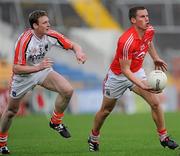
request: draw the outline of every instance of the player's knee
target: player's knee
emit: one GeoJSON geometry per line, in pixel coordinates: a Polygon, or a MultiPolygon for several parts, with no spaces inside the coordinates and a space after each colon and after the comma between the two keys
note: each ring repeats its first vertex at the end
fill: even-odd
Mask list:
{"type": "Polygon", "coordinates": [[[159,108],[160,104],[158,102],[154,102],[151,106],[151,107],[153,110],[157,110],[159,108]]]}
{"type": "Polygon", "coordinates": [[[67,95],[67,96],[71,97],[73,95],[74,89],[72,87],[68,90],[67,95]]]}
{"type": "Polygon", "coordinates": [[[19,109],[8,109],[6,113],[7,113],[8,118],[12,118],[17,114],[18,110],[19,109]]]}
{"type": "Polygon", "coordinates": [[[64,96],[68,98],[71,98],[74,90],[72,89],[74,88],[70,87],[64,92],[64,96]]]}

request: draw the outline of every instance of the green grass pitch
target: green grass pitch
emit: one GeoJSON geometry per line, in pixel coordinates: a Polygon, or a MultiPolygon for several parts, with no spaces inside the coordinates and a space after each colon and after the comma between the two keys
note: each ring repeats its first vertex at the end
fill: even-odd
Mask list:
{"type": "MultiPolygon", "coordinates": [[[[111,114],[105,123],[102,129],[101,133],[100,146],[100,150],[98,153],[90,152],[88,151],[87,138],[91,128],[92,123],[94,116],[93,114],[85,115],[71,115],[65,114],[64,121],[70,130],[72,137],[68,139],[64,139],[57,133],[48,127],[49,117],[42,115],[30,115],[22,118],[18,117],[15,118],[9,133],[9,137],[8,144],[11,151],[11,155],[16,156],[96,156],[94,155],[101,156],[180,156],[180,150],[170,150],[166,148],[161,147],[157,136],[155,126],[151,118],[150,113],[146,113],[142,114],[129,115],[117,114],[111,114]]],[[[180,113],[166,113],[166,122],[167,128],[169,132],[176,141],[180,143],[180,113]]]]}

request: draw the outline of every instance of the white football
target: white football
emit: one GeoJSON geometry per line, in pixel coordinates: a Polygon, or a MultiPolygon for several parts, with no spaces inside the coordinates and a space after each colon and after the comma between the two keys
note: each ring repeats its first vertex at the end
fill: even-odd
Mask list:
{"type": "Polygon", "coordinates": [[[154,70],[152,71],[151,71],[147,78],[148,85],[153,88],[153,89],[158,91],[161,90],[162,90],[166,87],[167,83],[167,77],[165,73],[163,71],[159,70],[154,70]]]}

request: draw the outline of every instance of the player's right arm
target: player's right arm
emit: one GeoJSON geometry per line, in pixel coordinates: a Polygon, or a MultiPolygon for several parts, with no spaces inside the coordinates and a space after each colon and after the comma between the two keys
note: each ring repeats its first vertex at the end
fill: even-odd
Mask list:
{"type": "Polygon", "coordinates": [[[119,59],[120,64],[122,72],[126,77],[136,85],[141,88],[145,90],[147,90],[150,88],[148,86],[143,83],[140,79],[136,78],[130,69],[131,61],[132,60],[127,60],[119,59]]]}
{"type": "Polygon", "coordinates": [[[13,67],[13,72],[16,74],[28,74],[37,72],[47,68],[49,68],[53,65],[53,61],[49,58],[45,58],[43,61],[38,64],[34,66],[23,65],[19,64],[14,64],[13,67]]]}
{"type": "Polygon", "coordinates": [[[42,70],[46,68],[50,68],[52,66],[53,62],[50,58],[44,58],[44,60],[38,64],[31,66],[28,65],[26,59],[26,51],[33,35],[32,31],[33,30],[29,29],[28,30],[21,34],[16,43],[15,48],[14,63],[13,68],[13,72],[16,74],[28,74],[37,72],[42,70]]]}
{"type": "Polygon", "coordinates": [[[131,66],[132,58],[132,54],[134,50],[133,44],[134,38],[132,32],[131,34],[127,33],[126,33],[119,39],[118,44],[117,51],[117,55],[119,62],[121,70],[122,73],[131,81],[136,85],[141,88],[144,89],[148,89],[148,87],[139,79],[135,77],[130,68],[131,66]]]}
{"type": "Polygon", "coordinates": [[[132,60],[127,60],[119,59],[119,60],[121,67],[122,73],[131,81],[137,86],[144,90],[149,91],[149,92],[157,94],[161,92],[162,91],[156,91],[154,90],[150,87],[143,81],[135,77],[133,73],[132,73],[130,69],[131,61],[132,60]]]}
{"type": "Polygon", "coordinates": [[[118,43],[118,47],[117,56],[119,57],[119,61],[121,69],[121,72],[132,82],[137,86],[144,90],[146,90],[150,92],[151,92],[155,93],[154,92],[147,84],[148,83],[144,83],[141,79],[136,78],[130,68],[131,67],[132,57],[133,49],[134,51],[133,45],[133,41],[134,39],[132,34],[127,36],[124,36],[126,37],[120,39],[118,43]]]}

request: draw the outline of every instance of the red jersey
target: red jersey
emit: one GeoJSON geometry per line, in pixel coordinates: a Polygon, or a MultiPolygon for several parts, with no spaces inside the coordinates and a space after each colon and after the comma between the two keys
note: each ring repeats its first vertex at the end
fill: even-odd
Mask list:
{"type": "Polygon", "coordinates": [[[135,72],[139,70],[142,66],[145,55],[148,52],[149,46],[153,38],[154,34],[154,28],[151,26],[149,26],[145,32],[143,37],[140,39],[136,30],[134,26],[131,26],[127,31],[123,33],[121,37],[119,38],[116,51],[116,54],[114,58],[110,67],[111,71],[115,74],[117,75],[121,74],[121,68],[120,64],[119,59],[126,60],[131,60],[130,70],[134,73],[135,72]]]}

